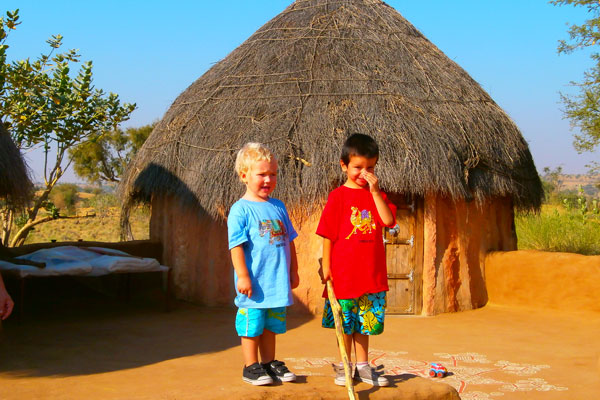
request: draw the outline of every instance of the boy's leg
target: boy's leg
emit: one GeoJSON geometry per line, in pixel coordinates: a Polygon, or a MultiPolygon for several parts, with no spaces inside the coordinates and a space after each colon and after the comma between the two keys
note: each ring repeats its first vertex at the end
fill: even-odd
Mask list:
{"type": "Polygon", "coordinates": [[[364,335],[356,331],[352,336],[352,340],[354,344],[355,349],[356,363],[368,363],[369,335],[364,335]]]}
{"type": "Polygon", "coordinates": [[[355,335],[353,334],[344,334],[343,336],[344,340],[345,348],[349,362],[352,362],[352,345],[354,341],[353,336],[355,335]]]}
{"type": "MultiPolygon", "coordinates": [[[[343,312],[341,318],[344,344],[351,374],[353,374],[352,352],[353,336],[356,329],[358,315],[357,317],[358,305],[355,299],[337,299],[343,312]]],[[[346,384],[346,379],[343,361],[340,360],[339,363],[333,365],[335,376],[334,382],[336,385],[345,386],[346,384]]],[[[329,300],[326,300],[322,325],[325,327],[335,328],[331,306],[329,300]]]]}
{"type": "Polygon", "coordinates": [[[359,326],[353,336],[357,360],[356,378],[363,382],[377,386],[388,386],[390,383],[388,379],[383,376],[383,366],[381,365],[375,368],[371,367],[368,362],[369,336],[383,333],[386,303],[386,295],[384,291],[379,293],[369,294],[362,295],[359,301],[360,306],[359,317],[359,326]]]}
{"type": "Polygon", "coordinates": [[[281,334],[286,332],[286,307],[280,307],[267,310],[265,328],[260,338],[259,347],[263,366],[269,375],[274,379],[284,382],[291,382],[297,379],[296,375],[288,369],[284,362],[275,359],[276,349],[276,335],[281,334]]]}
{"type": "Polygon", "coordinates": [[[275,356],[276,344],[276,334],[266,328],[259,337],[259,341],[258,345],[262,362],[266,363],[274,360],[275,356]]]}
{"type": "Polygon", "coordinates": [[[269,376],[264,368],[258,361],[258,353],[260,345],[260,338],[263,332],[264,322],[264,318],[262,310],[258,309],[250,309],[240,308],[236,317],[236,330],[241,339],[242,354],[244,359],[243,380],[254,385],[264,385],[272,383],[273,379],[269,376]]]}
{"type": "Polygon", "coordinates": [[[260,337],[241,337],[241,345],[244,362],[244,366],[249,366],[253,364],[258,362],[258,353],[259,347],[260,337]]]}
{"type": "Polygon", "coordinates": [[[363,382],[376,386],[388,386],[390,383],[388,379],[383,376],[383,365],[374,368],[369,365],[368,358],[369,336],[356,332],[353,336],[356,354],[356,371],[355,378],[363,382]]]}

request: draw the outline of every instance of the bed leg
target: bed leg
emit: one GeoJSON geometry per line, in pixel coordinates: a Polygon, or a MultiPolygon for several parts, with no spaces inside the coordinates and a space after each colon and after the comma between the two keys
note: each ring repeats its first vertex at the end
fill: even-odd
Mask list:
{"type": "Polygon", "coordinates": [[[172,281],[171,283],[172,275],[172,270],[173,269],[169,268],[166,273],[166,279],[165,298],[165,312],[167,312],[171,311],[171,293],[172,281]]]}
{"type": "Polygon", "coordinates": [[[24,307],[25,291],[26,283],[25,285],[26,278],[22,278],[20,279],[19,300],[18,313],[18,317],[17,319],[19,323],[23,321],[24,311],[24,307]]]}
{"type": "Polygon", "coordinates": [[[126,273],[125,276],[125,302],[128,303],[130,302],[131,298],[131,275],[130,273],[126,273]]]}

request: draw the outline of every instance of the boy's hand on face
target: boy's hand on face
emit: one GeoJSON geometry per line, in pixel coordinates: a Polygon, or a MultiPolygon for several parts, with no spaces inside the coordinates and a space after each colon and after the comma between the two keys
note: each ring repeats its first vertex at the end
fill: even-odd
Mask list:
{"type": "Polygon", "coordinates": [[[238,280],[237,284],[237,288],[239,293],[244,294],[249,298],[252,296],[252,286],[251,281],[249,277],[240,277],[238,280]]]}
{"type": "Polygon", "coordinates": [[[375,193],[379,192],[379,188],[378,179],[373,173],[365,171],[363,171],[360,176],[361,178],[366,180],[368,182],[370,191],[371,193],[375,193]]]}

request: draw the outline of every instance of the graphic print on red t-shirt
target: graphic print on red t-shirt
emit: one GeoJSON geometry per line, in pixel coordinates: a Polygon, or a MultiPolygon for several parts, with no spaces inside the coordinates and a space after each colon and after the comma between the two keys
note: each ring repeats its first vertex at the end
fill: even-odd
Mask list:
{"type": "Polygon", "coordinates": [[[354,228],[346,238],[347,240],[354,234],[358,231],[364,234],[369,233],[376,229],[376,225],[374,220],[373,220],[371,212],[365,209],[360,212],[357,207],[352,206],[351,208],[352,212],[350,218],[350,220],[354,228]]]}

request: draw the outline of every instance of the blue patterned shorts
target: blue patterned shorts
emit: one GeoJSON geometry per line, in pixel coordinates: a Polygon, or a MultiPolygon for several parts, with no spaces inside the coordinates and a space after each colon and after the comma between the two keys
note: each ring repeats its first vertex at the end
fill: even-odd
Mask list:
{"type": "Polygon", "coordinates": [[[249,337],[256,337],[261,336],[265,328],[266,329],[276,334],[286,333],[286,307],[279,307],[277,308],[260,309],[246,308],[239,308],[236,317],[236,329],[238,336],[249,337]]]}
{"type": "MultiPolygon", "coordinates": [[[[340,299],[338,300],[342,309],[342,323],[344,334],[351,334],[357,332],[364,335],[378,335],[382,333],[384,329],[384,323],[386,304],[386,292],[382,291],[374,294],[366,294],[356,299],[340,299]]],[[[326,328],[335,328],[333,314],[330,302],[326,299],[323,313],[322,326],[326,328]]]]}

